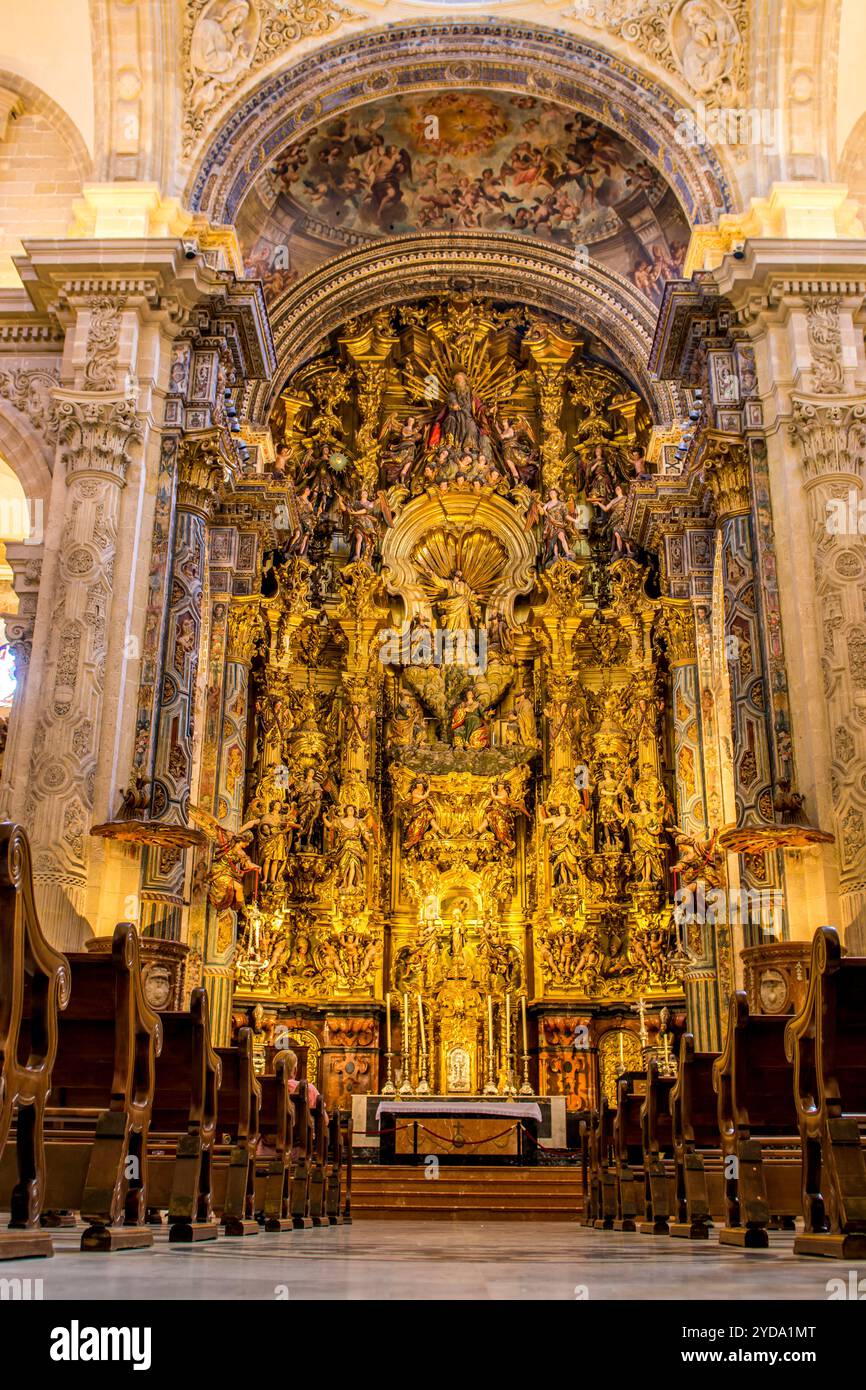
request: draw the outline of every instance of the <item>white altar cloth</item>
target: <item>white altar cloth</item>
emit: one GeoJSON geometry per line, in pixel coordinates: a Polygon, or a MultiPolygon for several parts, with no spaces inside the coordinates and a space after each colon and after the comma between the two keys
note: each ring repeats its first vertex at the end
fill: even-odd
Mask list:
{"type": "Polygon", "coordinates": [[[531,1119],[541,1122],[542,1114],[540,1107],[536,1101],[501,1101],[476,1097],[465,1100],[441,1100],[431,1097],[381,1102],[376,1111],[377,1122],[385,1115],[391,1114],[407,1116],[429,1115],[439,1117],[454,1115],[499,1118],[531,1119]]]}

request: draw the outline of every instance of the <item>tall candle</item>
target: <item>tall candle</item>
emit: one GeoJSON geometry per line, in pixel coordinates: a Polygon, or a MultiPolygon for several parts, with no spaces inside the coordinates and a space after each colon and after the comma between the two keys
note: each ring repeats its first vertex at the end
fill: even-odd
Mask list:
{"type": "Polygon", "coordinates": [[[426,1041],[424,1019],[422,996],[419,991],[417,997],[419,1021],[419,1034],[422,1054],[426,1059],[426,1041]]]}
{"type": "Polygon", "coordinates": [[[503,1062],[506,1067],[510,1066],[511,1046],[511,1023],[510,992],[507,992],[505,998],[506,1005],[505,1016],[505,1045],[503,1062]]]}
{"type": "Polygon", "coordinates": [[[624,1037],[622,1031],[620,1031],[619,1036],[620,1067],[624,1069],[624,1037]]]}
{"type": "Polygon", "coordinates": [[[386,1050],[389,1055],[391,1052],[391,996],[389,991],[385,998],[385,1012],[386,1034],[386,1050]]]}
{"type": "Polygon", "coordinates": [[[408,1059],[410,1042],[409,1039],[409,994],[404,992],[403,999],[402,1049],[405,1055],[408,1059]]]}
{"type": "Polygon", "coordinates": [[[493,1036],[493,1004],[492,995],[487,995],[488,1013],[488,1053],[492,1061],[494,1047],[493,1036]]]}
{"type": "Polygon", "coordinates": [[[521,996],[522,1029],[523,1041],[523,1051],[524,1057],[528,1055],[527,1011],[526,996],[525,994],[521,996]]]}

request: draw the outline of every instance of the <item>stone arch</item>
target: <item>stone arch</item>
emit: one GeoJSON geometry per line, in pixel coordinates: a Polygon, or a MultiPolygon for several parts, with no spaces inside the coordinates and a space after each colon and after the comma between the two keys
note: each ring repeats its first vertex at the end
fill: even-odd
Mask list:
{"type": "Polygon", "coordinates": [[[494,18],[484,22],[442,20],[402,24],[366,32],[330,44],[281,71],[268,75],[230,109],[200,145],[184,195],[189,206],[221,222],[232,222],[264,163],[326,115],[333,116],[380,96],[448,88],[510,91],[560,102],[595,117],[632,144],[667,178],[691,222],[710,223],[721,213],[741,210],[735,177],[727,173],[719,153],[708,146],[679,144],[676,116],[683,103],[660,84],[597,45],[560,31],[494,18]]]}
{"type": "Polygon", "coordinates": [[[352,316],[387,306],[446,292],[458,283],[479,294],[526,304],[566,319],[609,346],[614,361],[646,401],[656,425],[669,426],[684,412],[676,386],[653,380],[647,366],[654,333],[656,311],[653,305],[624,277],[597,262],[578,267],[568,250],[513,233],[463,231],[414,233],[390,238],[337,256],[303,278],[271,306],[270,314],[279,368],[274,378],[251,389],[243,404],[253,426],[265,427],[274,399],[288,377],[310,357],[322,339],[352,316]]]}
{"type": "MultiPolygon", "coordinates": [[[[53,463],[53,451],[50,444],[23,412],[6,397],[11,383],[21,388],[25,385],[25,379],[32,376],[25,368],[20,373],[0,371],[0,454],[19,480],[27,498],[41,502],[45,521],[48,513],[53,463]]],[[[50,426],[46,418],[45,423],[50,433],[50,426]]]]}
{"type": "Polygon", "coordinates": [[[38,86],[12,70],[0,68],[0,86],[18,94],[24,102],[25,110],[43,117],[62,138],[69,148],[75,167],[76,176],[81,183],[92,174],[92,161],[84,139],[77,125],[63,108],[38,86]]]}

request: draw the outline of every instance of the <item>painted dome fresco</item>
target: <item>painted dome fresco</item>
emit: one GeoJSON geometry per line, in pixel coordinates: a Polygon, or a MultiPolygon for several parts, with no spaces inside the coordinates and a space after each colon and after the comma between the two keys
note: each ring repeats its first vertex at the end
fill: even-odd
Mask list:
{"type": "Polygon", "coordinates": [[[262,277],[271,298],[281,293],[313,264],[359,243],[410,232],[478,229],[519,233],[549,241],[611,265],[657,303],[665,280],[681,272],[689,230],[678,201],[661,173],[637,149],[594,118],[537,97],[499,92],[452,91],[387,97],[321,123],[285,148],[262,174],[240,212],[239,227],[249,274],[262,277]]]}

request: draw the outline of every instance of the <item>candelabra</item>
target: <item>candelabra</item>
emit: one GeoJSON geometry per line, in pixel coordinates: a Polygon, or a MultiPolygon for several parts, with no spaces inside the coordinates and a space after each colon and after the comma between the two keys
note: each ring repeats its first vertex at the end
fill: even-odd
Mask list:
{"type": "Polygon", "coordinates": [[[403,995],[403,1018],[401,1042],[401,1049],[402,1081],[398,1091],[400,1096],[412,1096],[414,1092],[411,1082],[410,1060],[411,1056],[411,1047],[409,1013],[408,994],[403,995]]]}
{"type": "Polygon", "coordinates": [[[386,1054],[386,1079],[381,1091],[382,1096],[393,1096],[397,1094],[397,1090],[392,1078],[392,1059],[394,1054],[389,1050],[386,1054]]]}
{"type": "Polygon", "coordinates": [[[521,1059],[522,1063],[522,1083],[519,1090],[520,1096],[531,1096],[535,1094],[529,1081],[529,1058],[528,1053],[524,1052],[521,1059]]]}

